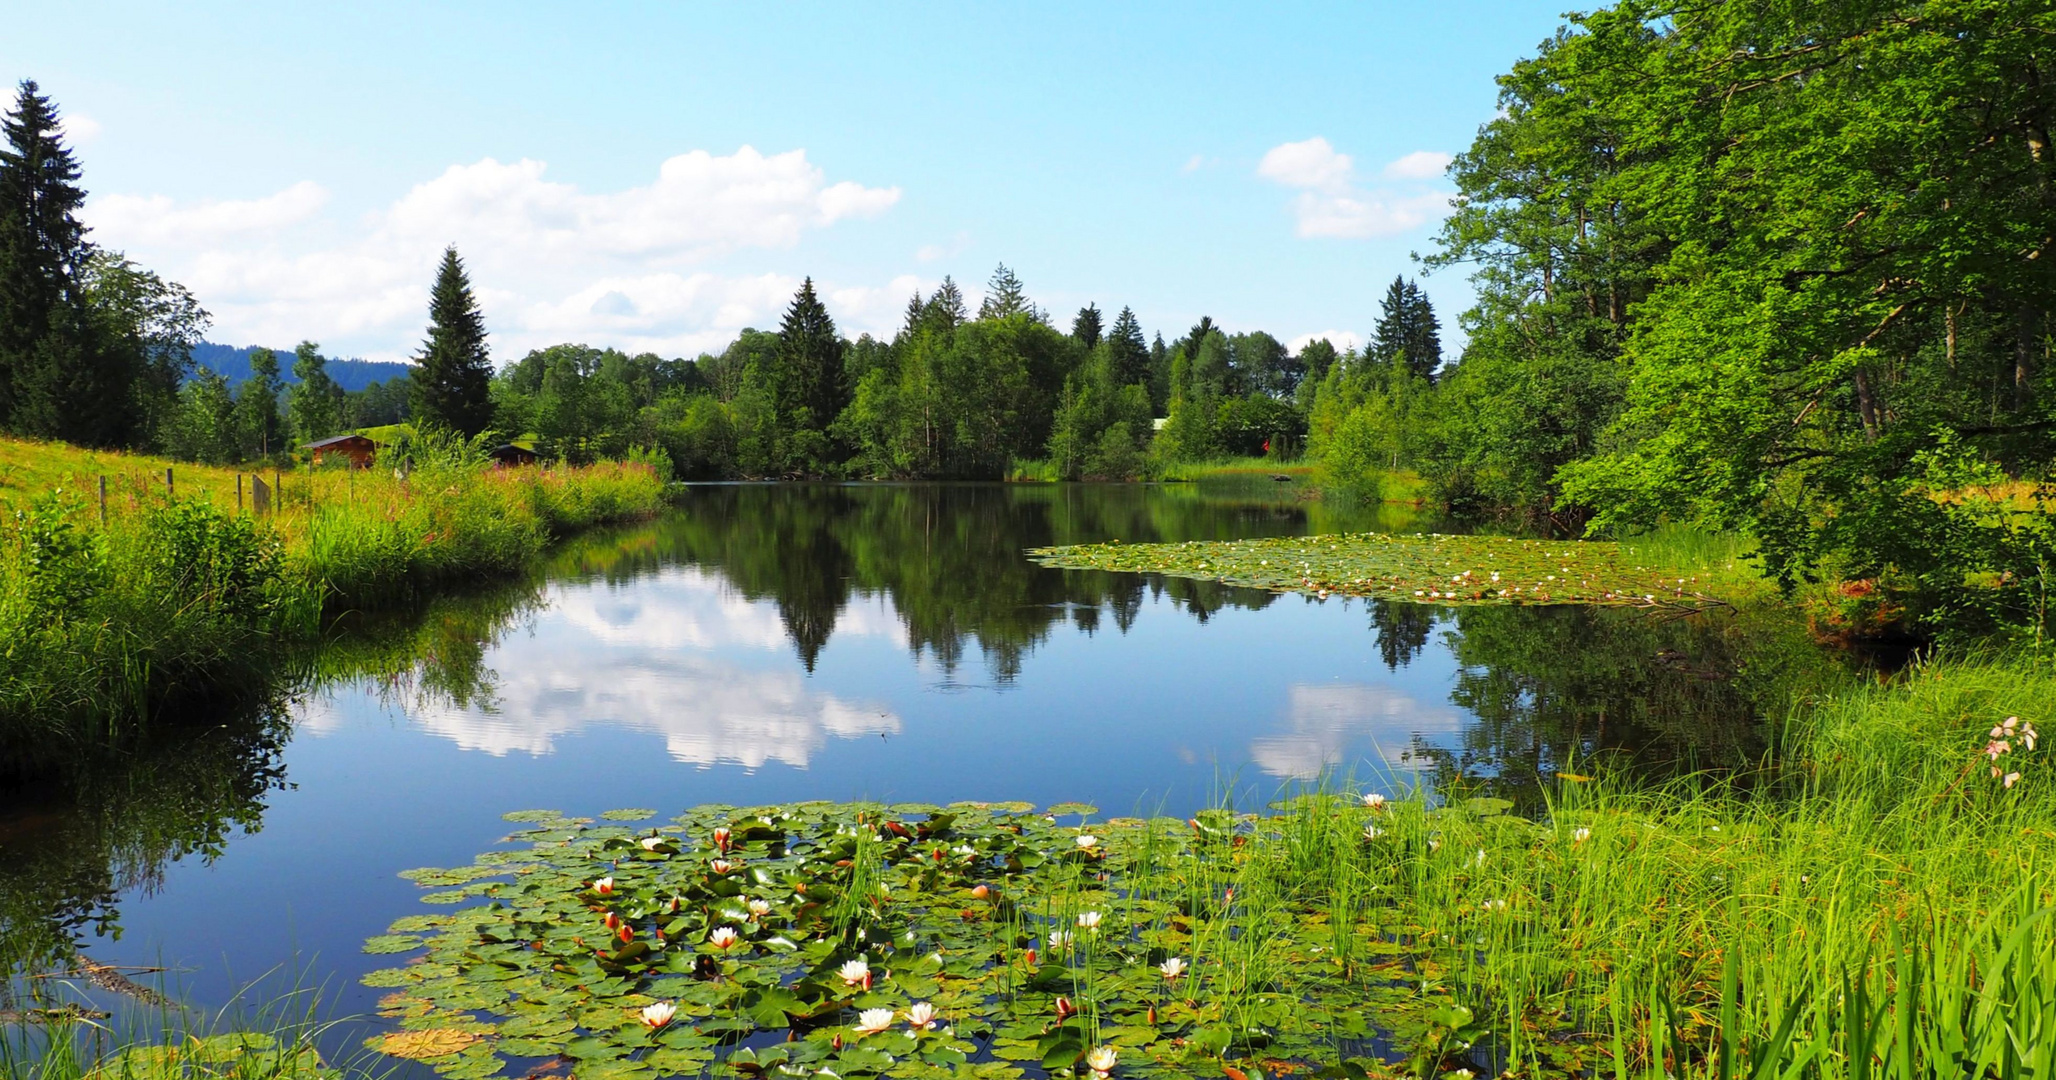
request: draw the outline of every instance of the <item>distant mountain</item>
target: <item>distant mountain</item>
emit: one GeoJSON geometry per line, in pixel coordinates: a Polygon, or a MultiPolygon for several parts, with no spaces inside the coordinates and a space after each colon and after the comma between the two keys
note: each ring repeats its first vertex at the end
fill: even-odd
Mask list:
{"type": "MultiPolygon", "coordinates": [[[[414,368],[407,363],[328,358],[327,373],[345,391],[361,390],[370,384],[409,374],[414,368]]],[[[233,387],[251,377],[250,355],[258,346],[233,346],[203,342],[193,349],[193,358],[198,365],[222,375],[233,387]]],[[[289,385],[299,382],[291,372],[293,358],[291,349],[275,349],[279,359],[281,381],[289,385]]]]}

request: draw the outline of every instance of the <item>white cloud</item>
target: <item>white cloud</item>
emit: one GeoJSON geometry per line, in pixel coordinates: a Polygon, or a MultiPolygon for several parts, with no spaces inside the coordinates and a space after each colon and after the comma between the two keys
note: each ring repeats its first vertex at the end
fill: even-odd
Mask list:
{"type": "MultiPolygon", "coordinates": [[[[428,289],[441,248],[454,242],[465,257],[501,361],[543,344],[577,339],[680,356],[719,346],[745,325],[771,326],[800,282],[783,274],[728,275],[706,265],[743,249],[791,249],[812,231],[886,212],[900,199],[900,189],[833,181],[799,149],[767,156],[747,145],[726,156],[697,150],[664,160],[651,184],[597,193],[548,179],[546,163],[530,159],[456,164],[354,222],[326,212],[331,193],[309,180],[255,200],[180,203],[163,196],[114,194],[93,198],[85,211],[97,241],[128,252],[188,286],[214,314],[217,340],[285,343],[309,337],[345,355],[400,359],[412,350],[425,319],[428,289]]],[[[828,290],[867,304],[849,331],[871,329],[868,291],[828,290]]]]}
{"type": "Polygon", "coordinates": [[[1452,155],[1444,152],[1423,150],[1410,153],[1386,165],[1381,174],[1390,179],[1417,180],[1428,180],[1440,178],[1453,160],[1452,155]]]}
{"type": "Polygon", "coordinates": [[[1368,188],[1358,182],[1352,157],[1336,150],[1324,137],[1280,144],[1266,153],[1258,165],[1258,176],[1301,191],[1292,202],[1299,237],[1366,238],[1408,232],[1445,215],[1451,193],[1425,187],[1421,182],[1436,177],[1449,156],[1431,151],[1417,151],[1388,164],[1382,172],[1385,179],[1406,182],[1404,187],[1368,188]]]}
{"type": "Polygon", "coordinates": [[[1193,154],[1181,168],[1181,172],[1188,174],[1195,172],[1206,164],[1203,154],[1193,154]]]}
{"type": "Polygon", "coordinates": [[[242,234],[275,230],[305,221],[320,211],[330,199],[327,190],[312,181],[302,181],[272,195],[252,200],[209,201],[179,207],[167,196],[110,195],[89,201],[84,219],[96,232],[119,238],[120,243],[130,245],[215,244],[242,234]]]}
{"type": "Polygon", "coordinates": [[[103,129],[99,122],[86,114],[73,112],[64,114],[60,117],[59,128],[62,135],[67,142],[74,146],[92,141],[103,129]]]}

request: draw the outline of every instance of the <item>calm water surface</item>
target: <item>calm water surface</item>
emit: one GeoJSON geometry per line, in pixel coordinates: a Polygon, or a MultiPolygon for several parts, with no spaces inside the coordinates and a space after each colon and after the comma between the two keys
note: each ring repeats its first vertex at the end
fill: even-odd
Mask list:
{"type": "Polygon", "coordinates": [[[1469,779],[1531,799],[1539,778],[1591,753],[1621,751],[1651,762],[1709,763],[1752,752],[1752,679],[1736,677],[1735,634],[1719,618],[1657,624],[1635,613],[1564,608],[1443,610],[1410,605],[1280,596],[1186,581],[1036,568],[1021,549],[1050,543],[1206,539],[1421,527],[1421,523],[1297,502],[1263,481],[1233,487],[706,486],[655,522],[574,540],[528,579],[346,632],[321,656],[319,686],[288,704],[286,724],[236,719],[92,773],[64,792],[29,795],[0,819],[0,939],[15,958],[70,933],[100,962],[169,965],[192,998],[211,1003],[293,958],[342,1012],[372,1012],[376,995],[354,979],[385,961],[358,953],[360,942],[418,906],[419,889],[394,875],[413,866],[463,864],[508,831],[502,813],[534,807],[591,815],[607,809],[815,799],[1091,801],[1108,814],[1189,811],[1225,795],[1261,802],[1289,783],[1344,773],[1381,788],[1469,779]]]}

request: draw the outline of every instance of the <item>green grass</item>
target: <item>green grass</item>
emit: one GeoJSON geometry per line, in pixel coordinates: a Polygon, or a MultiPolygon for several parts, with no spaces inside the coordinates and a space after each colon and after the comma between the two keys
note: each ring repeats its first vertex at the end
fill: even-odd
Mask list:
{"type": "Polygon", "coordinates": [[[93,453],[53,444],[0,440],[1,489],[12,512],[0,526],[0,767],[35,769],[164,716],[265,693],[299,644],[313,642],[340,612],[401,604],[447,584],[505,574],[526,565],[555,538],[590,525],[653,512],[662,500],[662,481],[649,466],[618,462],[579,468],[493,470],[468,447],[424,446],[411,471],[319,469],[263,476],[283,480],[272,514],[256,518],[248,486],[239,511],[235,471],[173,465],[173,488],[166,492],[161,459],[93,453]],[[104,516],[97,496],[100,477],[110,479],[104,516]]]}

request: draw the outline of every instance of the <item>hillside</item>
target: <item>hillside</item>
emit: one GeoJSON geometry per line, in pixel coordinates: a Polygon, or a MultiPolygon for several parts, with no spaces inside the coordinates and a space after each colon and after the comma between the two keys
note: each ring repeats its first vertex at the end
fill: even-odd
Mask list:
{"type": "MultiPolygon", "coordinates": [[[[345,391],[360,391],[369,385],[409,374],[413,366],[405,363],[329,358],[326,365],[329,376],[345,391]]],[[[251,377],[250,355],[258,346],[235,346],[204,342],[194,348],[193,357],[197,365],[222,375],[233,387],[251,377]]],[[[291,348],[273,348],[279,355],[282,382],[291,385],[298,381],[291,371],[292,357],[291,348]]]]}

